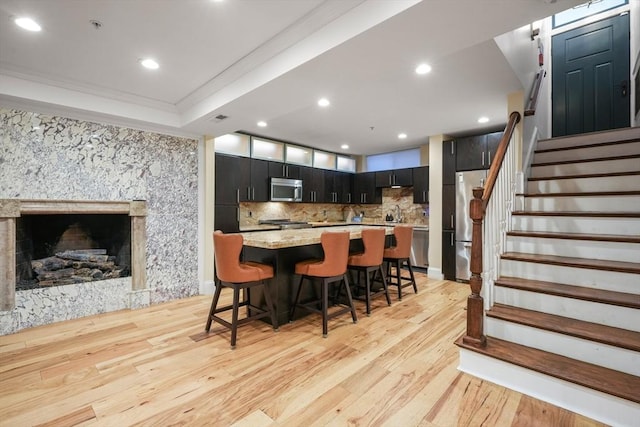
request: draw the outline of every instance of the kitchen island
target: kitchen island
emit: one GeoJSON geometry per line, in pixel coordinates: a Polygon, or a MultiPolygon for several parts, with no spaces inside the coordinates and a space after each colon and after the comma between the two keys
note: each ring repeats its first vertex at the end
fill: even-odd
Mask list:
{"type": "MultiPolygon", "coordinates": [[[[369,228],[381,228],[377,226],[357,225],[347,225],[328,228],[315,228],[263,231],[246,232],[240,233],[244,238],[243,261],[254,261],[269,264],[274,267],[274,278],[270,280],[269,288],[274,302],[277,319],[280,324],[288,322],[290,309],[299,280],[299,276],[295,276],[295,264],[300,261],[312,258],[323,259],[323,253],[320,241],[322,232],[337,232],[348,231],[350,235],[350,253],[363,251],[361,236],[362,230],[369,228]]],[[[265,308],[264,297],[260,289],[254,289],[251,294],[251,303],[265,308]]],[[[302,300],[311,299],[314,295],[311,285],[303,289],[302,300]]],[[[387,246],[392,243],[393,227],[384,227],[387,235],[387,246]]],[[[299,309],[297,314],[303,315],[307,313],[299,309]]]]}

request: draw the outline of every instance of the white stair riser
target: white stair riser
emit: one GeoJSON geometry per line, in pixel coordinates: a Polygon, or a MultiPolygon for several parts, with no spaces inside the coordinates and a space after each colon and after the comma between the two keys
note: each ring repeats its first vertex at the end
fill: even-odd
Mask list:
{"type": "Polygon", "coordinates": [[[606,304],[526,291],[498,286],[494,290],[494,302],[502,304],[546,313],[619,328],[640,332],[640,310],[606,304]]]}
{"type": "Polygon", "coordinates": [[[507,236],[506,249],[507,252],[515,252],[531,254],[552,255],[591,259],[620,261],[640,263],[640,243],[609,242],[597,241],[545,238],[514,236],[507,236]]]}
{"type": "Polygon", "coordinates": [[[636,191],[640,190],[640,175],[629,175],[631,176],[609,177],[602,177],[567,179],[555,179],[532,181],[527,182],[527,193],[532,194],[566,192],[597,192],[620,191],[636,191]]]}
{"type": "Polygon", "coordinates": [[[576,211],[597,212],[638,212],[640,205],[640,195],[632,195],[630,196],[571,196],[549,197],[525,197],[524,206],[524,211],[551,211],[572,212],[576,211]]]}
{"type": "Polygon", "coordinates": [[[640,353],[567,335],[518,324],[487,316],[485,333],[490,336],[553,353],[634,375],[640,376],[640,364],[636,362],[640,357],[640,353]]]}
{"type": "Polygon", "coordinates": [[[610,131],[589,133],[580,135],[554,138],[555,139],[546,139],[538,141],[536,148],[539,149],[547,149],[573,147],[581,146],[589,144],[602,143],[628,140],[636,138],[640,138],[640,128],[636,127],[610,131]]]}
{"type": "Polygon", "coordinates": [[[531,170],[531,177],[542,177],[565,176],[588,174],[624,172],[629,172],[638,171],[640,167],[638,164],[640,160],[637,158],[619,160],[584,162],[554,165],[540,166],[536,166],[532,165],[531,170]]]}
{"type": "Polygon", "coordinates": [[[594,159],[618,156],[635,155],[640,153],[640,140],[639,142],[614,144],[610,145],[591,147],[578,148],[560,151],[538,152],[534,153],[533,163],[542,163],[560,161],[569,161],[589,159],[594,159]]]}
{"type": "Polygon", "coordinates": [[[629,293],[639,295],[640,289],[638,285],[640,282],[640,274],[580,268],[511,260],[500,259],[499,276],[515,277],[589,287],[591,288],[621,292],[629,293]]]}
{"type": "Polygon", "coordinates": [[[514,215],[512,218],[512,230],[517,231],[561,232],[572,233],[597,234],[639,235],[640,235],[640,218],[618,218],[596,217],[567,217],[514,215]]]}

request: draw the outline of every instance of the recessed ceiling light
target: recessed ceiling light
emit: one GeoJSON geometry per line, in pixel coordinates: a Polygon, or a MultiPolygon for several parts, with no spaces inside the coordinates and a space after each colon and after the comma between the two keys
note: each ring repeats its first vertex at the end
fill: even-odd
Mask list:
{"type": "Polygon", "coordinates": [[[484,116],[482,117],[481,117],[476,121],[481,124],[489,122],[489,118],[484,116]]]}
{"type": "Polygon", "coordinates": [[[347,144],[343,144],[342,143],[341,148],[345,150],[349,149],[349,145],[347,144]]]}
{"type": "Polygon", "coordinates": [[[429,73],[432,69],[431,66],[425,63],[421,63],[423,64],[418,65],[415,70],[416,73],[422,75],[429,73]]]}
{"type": "Polygon", "coordinates": [[[159,64],[154,60],[150,58],[144,58],[146,59],[141,59],[140,62],[142,66],[148,69],[152,69],[154,70],[159,68],[159,64]]]}
{"type": "Polygon", "coordinates": [[[398,136],[399,139],[405,139],[407,138],[407,134],[405,133],[399,133],[398,136]]]}
{"type": "Polygon", "coordinates": [[[330,101],[326,98],[322,98],[318,100],[318,105],[322,107],[326,107],[330,105],[330,101]]]}
{"type": "Polygon", "coordinates": [[[257,124],[257,126],[262,127],[266,127],[267,125],[268,124],[264,121],[258,121],[257,124]]]}
{"type": "Polygon", "coordinates": [[[14,19],[15,24],[24,29],[30,31],[34,32],[38,32],[41,31],[41,27],[37,22],[32,19],[28,17],[19,17],[14,19]]]}

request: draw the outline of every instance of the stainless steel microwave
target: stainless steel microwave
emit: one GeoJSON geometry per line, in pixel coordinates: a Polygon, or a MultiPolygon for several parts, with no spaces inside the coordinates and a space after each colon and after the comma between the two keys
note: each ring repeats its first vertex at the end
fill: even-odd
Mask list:
{"type": "Polygon", "coordinates": [[[271,184],[270,201],[302,202],[302,180],[297,179],[277,178],[271,178],[271,184]]]}

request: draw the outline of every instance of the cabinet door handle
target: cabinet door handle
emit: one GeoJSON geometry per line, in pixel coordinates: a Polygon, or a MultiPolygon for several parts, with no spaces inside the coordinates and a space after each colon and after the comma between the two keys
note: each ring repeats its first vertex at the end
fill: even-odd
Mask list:
{"type": "Polygon", "coordinates": [[[454,215],[452,214],[451,213],[450,218],[451,229],[454,229],[454,215]]]}
{"type": "Polygon", "coordinates": [[[451,146],[451,155],[455,155],[455,141],[452,141],[451,146]]]}
{"type": "Polygon", "coordinates": [[[241,189],[237,188],[236,193],[236,203],[239,203],[240,202],[239,198],[240,200],[239,192],[240,194],[240,190],[241,189]]]}
{"type": "Polygon", "coordinates": [[[452,232],[450,235],[450,244],[453,248],[454,244],[454,235],[452,232]]]}
{"type": "Polygon", "coordinates": [[[240,210],[238,206],[236,209],[236,219],[239,224],[240,221],[240,210]]]}
{"type": "Polygon", "coordinates": [[[347,202],[350,203],[351,203],[351,193],[347,193],[347,202]]]}
{"type": "Polygon", "coordinates": [[[485,153],[484,150],[481,154],[482,166],[485,166],[485,153]]]}
{"type": "Polygon", "coordinates": [[[252,187],[252,195],[251,200],[255,200],[255,187],[252,187]]]}
{"type": "Polygon", "coordinates": [[[488,166],[492,165],[491,164],[491,151],[488,151],[488,166]]]}
{"type": "Polygon", "coordinates": [[[282,167],[282,175],[285,176],[286,176],[286,165],[283,164],[282,167]]]}
{"type": "Polygon", "coordinates": [[[423,196],[422,200],[423,202],[424,203],[425,203],[427,199],[426,196],[426,191],[423,190],[422,194],[423,196]]]}
{"type": "Polygon", "coordinates": [[[251,187],[247,187],[247,199],[250,200],[251,200],[251,187]]]}

